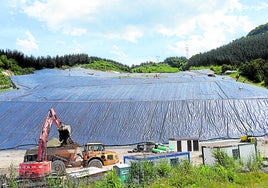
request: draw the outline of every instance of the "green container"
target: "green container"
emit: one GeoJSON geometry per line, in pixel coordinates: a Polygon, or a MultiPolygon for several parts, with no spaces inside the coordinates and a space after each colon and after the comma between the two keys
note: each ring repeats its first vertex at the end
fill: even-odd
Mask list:
{"type": "Polygon", "coordinates": [[[162,151],[166,151],[168,149],[164,146],[159,145],[158,144],[157,149],[162,151]]]}
{"type": "Polygon", "coordinates": [[[153,153],[159,153],[164,151],[154,148],[152,150],[153,153]]]}
{"type": "Polygon", "coordinates": [[[115,168],[117,176],[119,176],[120,180],[120,183],[123,184],[127,182],[128,181],[129,171],[130,166],[127,164],[117,164],[114,166],[113,167],[114,170],[115,168]]]}

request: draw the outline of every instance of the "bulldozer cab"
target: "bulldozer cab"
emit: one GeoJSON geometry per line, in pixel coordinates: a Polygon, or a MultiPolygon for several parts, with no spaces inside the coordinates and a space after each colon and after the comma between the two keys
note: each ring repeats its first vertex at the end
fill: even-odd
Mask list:
{"type": "Polygon", "coordinates": [[[88,143],[86,144],[85,145],[84,150],[87,151],[93,152],[98,151],[104,151],[104,145],[101,143],[88,143]]]}
{"type": "Polygon", "coordinates": [[[87,143],[84,145],[84,149],[82,153],[83,155],[83,166],[91,167],[94,166],[100,168],[102,168],[102,166],[112,165],[118,163],[119,161],[119,159],[117,153],[112,151],[106,151],[103,144],[101,143],[87,143]]]}

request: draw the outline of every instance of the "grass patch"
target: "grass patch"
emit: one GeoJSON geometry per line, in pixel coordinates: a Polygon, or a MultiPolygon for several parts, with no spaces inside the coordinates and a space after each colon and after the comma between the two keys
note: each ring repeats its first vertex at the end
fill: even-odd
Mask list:
{"type": "Polygon", "coordinates": [[[151,64],[146,64],[139,66],[137,66],[133,68],[131,68],[130,72],[133,73],[174,73],[179,71],[179,69],[175,67],[171,67],[169,64],[165,63],[153,63],[151,64]]]}
{"type": "Polygon", "coordinates": [[[92,69],[97,70],[104,71],[108,72],[106,71],[124,72],[128,72],[127,68],[125,67],[123,68],[118,65],[107,61],[101,60],[97,61],[94,61],[88,64],[78,65],[81,67],[87,69],[92,69]]]}
{"type": "Polygon", "coordinates": [[[257,83],[252,81],[241,75],[238,74],[240,73],[233,73],[226,76],[229,76],[238,82],[240,82],[256,86],[266,88],[264,84],[264,81],[257,83]]]}
{"type": "Polygon", "coordinates": [[[219,75],[222,74],[222,66],[216,66],[212,65],[214,66],[192,66],[188,69],[191,70],[201,70],[208,69],[214,71],[214,73],[219,75]]]}

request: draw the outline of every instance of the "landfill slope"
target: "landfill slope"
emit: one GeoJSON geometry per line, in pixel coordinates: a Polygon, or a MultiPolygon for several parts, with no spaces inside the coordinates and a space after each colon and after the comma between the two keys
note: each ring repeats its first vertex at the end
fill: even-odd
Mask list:
{"type": "MultiPolygon", "coordinates": [[[[185,72],[166,74],[160,74],[156,79],[153,74],[129,74],[107,73],[77,68],[70,70],[51,70],[47,69],[35,72],[35,74],[19,76],[13,76],[12,80],[20,89],[7,91],[0,94],[0,149],[11,148],[23,145],[27,147],[33,144],[37,144],[38,139],[44,119],[49,108],[54,108],[62,121],[72,126],[72,139],[81,144],[92,141],[97,142],[102,142],[107,145],[123,145],[149,141],[160,142],[168,142],[169,138],[195,137],[204,140],[219,138],[236,138],[244,134],[261,136],[267,133],[268,99],[268,90],[243,83],[239,83],[225,76],[209,77],[206,71],[185,72]]],[[[49,137],[58,137],[56,127],[52,128],[49,137]]]]}

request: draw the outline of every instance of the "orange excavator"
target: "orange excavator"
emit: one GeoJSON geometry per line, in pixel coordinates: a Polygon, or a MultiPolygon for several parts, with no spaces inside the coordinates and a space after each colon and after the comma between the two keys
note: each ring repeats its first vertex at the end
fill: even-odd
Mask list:
{"type": "Polygon", "coordinates": [[[70,126],[62,123],[59,118],[56,114],[55,110],[52,108],[49,110],[42,128],[38,143],[38,147],[37,160],[33,161],[24,162],[19,165],[19,174],[20,178],[40,178],[46,176],[46,175],[51,173],[52,169],[52,163],[47,158],[47,139],[49,135],[50,129],[53,123],[54,122],[59,132],[59,139],[61,143],[61,145],[70,145],[74,143],[71,138],[70,134],[71,130],[70,126]]]}

